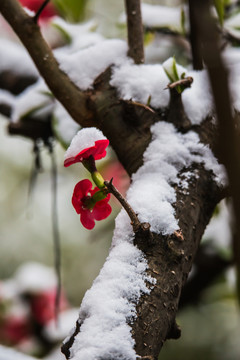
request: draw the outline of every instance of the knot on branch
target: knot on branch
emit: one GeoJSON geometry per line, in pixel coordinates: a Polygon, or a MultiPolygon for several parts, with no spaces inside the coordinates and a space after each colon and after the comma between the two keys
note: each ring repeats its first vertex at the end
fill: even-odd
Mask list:
{"type": "Polygon", "coordinates": [[[182,92],[185,89],[191,86],[193,79],[192,77],[188,77],[179,80],[175,82],[168,84],[167,88],[165,89],[169,89],[170,93],[170,97],[169,110],[168,117],[167,121],[168,121],[174,124],[180,132],[184,133],[188,131],[189,130],[191,126],[191,122],[188,118],[185,112],[182,101],[182,95],[181,97],[182,92]],[[179,88],[181,88],[181,91],[178,91],[179,88]]]}

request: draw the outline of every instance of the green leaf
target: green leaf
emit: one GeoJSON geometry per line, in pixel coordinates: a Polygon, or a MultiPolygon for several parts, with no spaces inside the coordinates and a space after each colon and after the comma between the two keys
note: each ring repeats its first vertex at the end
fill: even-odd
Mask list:
{"type": "Polygon", "coordinates": [[[180,80],[177,69],[175,57],[173,55],[173,63],[172,68],[174,76],[175,81],[176,81],[180,80]]]}
{"type": "Polygon", "coordinates": [[[184,35],[186,34],[185,27],[185,13],[183,8],[181,8],[181,26],[182,34],[184,35]]]}
{"type": "Polygon", "coordinates": [[[71,22],[77,22],[82,21],[85,15],[85,11],[88,0],[53,0],[53,2],[56,7],[64,18],[71,22]]]}
{"type": "Polygon", "coordinates": [[[223,26],[224,17],[225,13],[225,2],[227,1],[223,0],[214,0],[214,4],[218,15],[219,21],[221,26],[223,26]]]}

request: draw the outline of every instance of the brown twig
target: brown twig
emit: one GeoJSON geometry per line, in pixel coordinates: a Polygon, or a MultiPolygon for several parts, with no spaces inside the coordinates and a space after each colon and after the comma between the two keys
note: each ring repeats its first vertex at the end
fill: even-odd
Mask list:
{"type": "Polygon", "coordinates": [[[33,19],[35,22],[36,24],[38,21],[39,17],[44,9],[46,7],[50,0],[45,0],[40,7],[33,18],[33,19]]]}
{"type": "Polygon", "coordinates": [[[128,43],[129,47],[128,55],[133,59],[136,64],[144,63],[144,56],[143,33],[143,29],[141,11],[141,0],[125,0],[125,5],[127,16],[128,43]]]}
{"type": "Polygon", "coordinates": [[[130,205],[127,201],[122,195],[116,188],[112,183],[113,179],[113,178],[109,181],[104,181],[104,183],[109,193],[113,194],[115,197],[120,203],[126,211],[128,214],[131,220],[131,223],[133,227],[134,232],[136,232],[140,229],[141,225],[141,224],[136,214],[130,205]]]}
{"type": "Polygon", "coordinates": [[[172,83],[169,83],[166,88],[167,89],[173,89],[177,87],[177,86],[181,86],[181,85],[185,87],[185,88],[190,87],[193,82],[193,78],[191,77],[187,77],[182,79],[181,79],[172,83]]]}

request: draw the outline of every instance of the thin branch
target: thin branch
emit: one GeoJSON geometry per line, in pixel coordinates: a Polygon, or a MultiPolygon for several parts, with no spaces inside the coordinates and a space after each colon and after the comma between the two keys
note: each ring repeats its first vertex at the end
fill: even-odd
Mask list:
{"type": "Polygon", "coordinates": [[[51,158],[52,167],[51,171],[52,183],[52,229],[53,233],[54,251],[55,265],[55,269],[57,280],[57,286],[55,298],[55,321],[58,326],[58,318],[60,309],[61,287],[61,246],[60,242],[59,223],[58,219],[57,200],[57,167],[54,149],[53,139],[49,139],[48,144],[49,151],[51,158]]]}
{"type": "Polygon", "coordinates": [[[187,77],[182,79],[181,79],[175,82],[171,83],[167,85],[167,88],[172,89],[173,89],[179,86],[183,85],[185,88],[190,87],[193,82],[193,78],[191,77],[187,77]]]}
{"type": "Polygon", "coordinates": [[[38,22],[39,17],[44,9],[46,7],[50,0],[45,0],[40,7],[36,13],[34,17],[35,18],[33,18],[36,23],[38,22]]]}
{"type": "Polygon", "coordinates": [[[238,268],[238,274],[240,271],[240,194],[239,190],[240,178],[240,151],[239,136],[237,132],[237,114],[233,117],[232,112],[231,99],[228,78],[228,72],[221,57],[220,50],[220,41],[218,31],[214,21],[211,16],[210,9],[210,0],[199,0],[195,2],[196,11],[202,14],[203,19],[197,18],[197,26],[203,44],[202,53],[204,61],[207,67],[213,94],[219,127],[219,143],[217,155],[225,166],[227,171],[230,185],[230,190],[233,197],[233,207],[234,209],[236,233],[233,234],[233,243],[235,261],[238,268]]]}
{"type": "Polygon", "coordinates": [[[5,19],[6,19],[18,36],[28,51],[40,73],[55,96],[63,105],[75,121],[84,126],[93,117],[90,111],[86,106],[87,96],[78,88],[60,68],[51,50],[41,34],[39,27],[34,21],[23,9],[17,0],[1,0],[0,5],[0,10],[5,19]]]}
{"type": "Polygon", "coordinates": [[[144,63],[144,56],[143,33],[143,29],[141,11],[141,0],[125,0],[125,5],[127,16],[127,20],[128,40],[129,50],[128,55],[133,59],[136,64],[144,63]]]}
{"type": "MultiPolygon", "coordinates": [[[[199,33],[197,27],[197,18],[199,17],[199,13],[196,8],[195,4],[195,0],[189,0],[189,11],[190,31],[190,40],[192,55],[193,68],[196,70],[202,70],[203,68],[203,64],[201,46],[201,39],[200,41],[199,33]]],[[[201,18],[203,21],[202,17],[201,18]]]]}
{"type": "Polygon", "coordinates": [[[133,227],[134,232],[137,232],[141,226],[141,224],[136,214],[130,205],[117,189],[115,187],[112,183],[113,178],[109,181],[105,181],[104,183],[109,193],[113,194],[127,212],[131,220],[131,223],[133,227]]]}

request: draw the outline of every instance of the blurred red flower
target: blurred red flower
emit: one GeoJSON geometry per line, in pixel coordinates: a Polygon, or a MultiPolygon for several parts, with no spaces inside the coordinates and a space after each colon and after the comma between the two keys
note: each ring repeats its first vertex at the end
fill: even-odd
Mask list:
{"type": "Polygon", "coordinates": [[[12,316],[3,320],[1,324],[0,331],[0,336],[1,342],[10,345],[16,345],[30,336],[30,324],[27,318],[27,317],[16,316],[12,316]]]}
{"type": "MultiPolygon", "coordinates": [[[[42,325],[44,325],[50,321],[51,320],[55,318],[55,302],[56,290],[52,289],[35,295],[31,295],[30,302],[31,312],[33,319],[37,322],[42,325]]],[[[68,307],[68,304],[66,299],[63,293],[62,292],[60,299],[60,306],[59,308],[60,312],[64,310],[68,307]]]]}
{"type": "MultiPolygon", "coordinates": [[[[43,4],[44,0],[19,0],[22,5],[27,8],[35,12],[37,12],[41,6],[43,4]]],[[[52,17],[56,15],[56,9],[55,9],[53,4],[51,3],[49,3],[43,10],[41,13],[40,18],[40,19],[45,20],[52,17]]]]}

